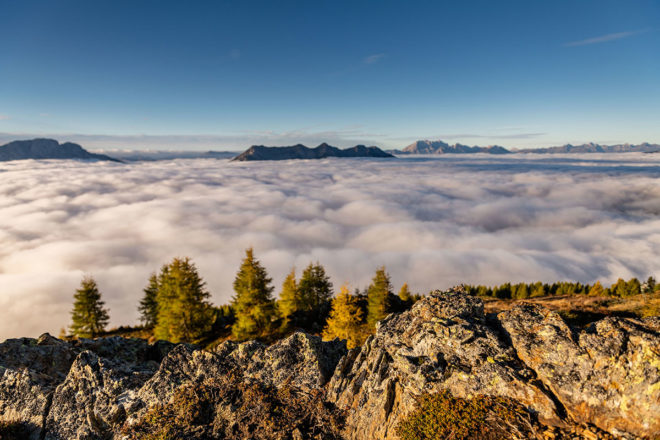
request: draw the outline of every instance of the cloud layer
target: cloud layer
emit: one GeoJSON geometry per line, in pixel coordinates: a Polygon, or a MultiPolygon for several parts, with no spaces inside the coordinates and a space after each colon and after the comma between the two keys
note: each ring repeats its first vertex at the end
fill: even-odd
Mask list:
{"type": "Polygon", "coordinates": [[[336,285],[366,286],[378,265],[386,264],[396,288],[405,281],[418,293],[465,283],[573,279],[588,282],[660,273],[660,156],[635,154],[611,156],[550,156],[409,158],[394,160],[341,160],[234,163],[223,160],[180,160],[123,164],[52,161],[19,161],[0,165],[0,339],[57,331],[68,324],[72,295],[84,273],[95,277],[111,311],[112,326],[137,322],[136,306],[149,275],[175,256],[190,256],[196,263],[217,305],[230,301],[232,281],[245,248],[252,245],[279,289],[283,277],[294,264],[300,270],[311,260],[323,263],[336,285]]]}

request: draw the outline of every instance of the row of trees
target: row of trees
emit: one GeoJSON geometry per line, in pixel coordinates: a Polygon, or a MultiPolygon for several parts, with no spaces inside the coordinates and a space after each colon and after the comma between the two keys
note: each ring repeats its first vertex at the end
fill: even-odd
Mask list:
{"type": "MultiPolygon", "coordinates": [[[[235,340],[255,339],[272,340],[286,335],[297,329],[322,335],[326,339],[340,338],[348,341],[349,347],[358,346],[375,328],[377,323],[390,313],[407,310],[420,296],[411,294],[407,284],[402,285],[398,295],[394,294],[390,278],[384,267],[378,268],[369,286],[363,291],[356,289],[353,294],[346,285],[341,286],[339,294],[335,296],[332,283],[321,264],[312,262],[304,269],[299,280],[294,269],[286,276],[277,301],[273,296],[274,288],[266,270],[254,255],[253,249],[249,247],[235,277],[233,285],[234,295],[230,304],[216,307],[209,302],[210,295],[194,264],[189,258],[175,258],[150,277],[138,307],[143,325],[153,331],[154,338],[178,342],[206,343],[231,334],[235,340]]],[[[504,284],[493,287],[479,285],[465,287],[471,294],[506,299],[520,299],[552,295],[580,295],[625,297],[654,291],[659,287],[652,276],[644,284],[635,278],[626,281],[621,279],[605,289],[599,281],[591,285],[574,282],[504,284]]],[[[110,317],[93,278],[85,277],[74,296],[71,333],[79,337],[91,337],[103,332],[110,317]]]]}
{"type": "Polygon", "coordinates": [[[620,278],[606,289],[598,280],[592,285],[575,282],[556,282],[551,284],[539,282],[531,283],[520,283],[516,284],[506,283],[499,286],[471,285],[465,286],[468,291],[474,295],[504,299],[522,299],[546,296],[575,295],[604,296],[627,297],[644,293],[651,293],[656,291],[660,286],[656,284],[654,277],[649,277],[646,282],[642,283],[636,277],[626,281],[620,278]]]}
{"type": "MultiPolygon", "coordinates": [[[[327,340],[336,337],[348,340],[349,346],[356,346],[375,329],[375,324],[389,313],[403,311],[421,296],[411,294],[407,284],[403,285],[398,296],[393,294],[391,280],[384,267],[378,269],[369,287],[364,291],[351,294],[347,286],[342,286],[339,294],[335,297],[332,283],[319,262],[307,265],[298,281],[294,268],[285,278],[278,300],[273,297],[272,279],[254,255],[253,248],[248,248],[233,283],[234,295],[230,305],[215,307],[209,302],[210,295],[194,264],[189,258],[176,258],[150,277],[138,307],[143,325],[153,331],[154,338],[177,342],[207,342],[229,331],[236,340],[256,339],[271,340],[285,335],[297,329],[322,334],[327,340]]],[[[93,278],[85,278],[74,298],[73,325],[69,328],[75,336],[90,337],[103,331],[109,318],[93,278]]]]}

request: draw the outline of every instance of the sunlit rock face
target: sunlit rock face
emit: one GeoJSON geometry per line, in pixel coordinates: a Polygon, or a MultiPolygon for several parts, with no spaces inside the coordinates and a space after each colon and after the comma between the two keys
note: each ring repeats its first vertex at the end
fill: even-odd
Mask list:
{"type": "Polygon", "coordinates": [[[176,410],[182,401],[195,417],[179,428],[190,439],[220,438],[239,439],[249,435],[262,439],[281,438],[295,431],[295,438],[396,439],[396,426],[414,409],[417,396],[448,389],[455,397],[470,398],[480,394],[514,399],[545,424],[565,429],[583,423],[617,438],[653,438],[660,428],[660,322],[657,318],[643,319],[605,318],[584,329],[571,328],[555,313],[535,305],[523,304],[496,315],[485,315],[482,301],[458,289],[438,291],[416,303],[411,310],[386,317],[362,347],[347,351],[343,341],[322,341],[318,336],[296,333],[269,346],[253,341],[239,343],[228,341],[209,352],[189,345],[118,338],[63,342],[46,334],[38,339],[16,339],[0,344],[0,420],[21,420],[28,426],[31,438],[62,439],[137,438],[158,428],[153,419],[176,410]]]}
{"type": "Polygon", "coordinates": [[[642,436],[660,432],[660,322],[659,318],[634,319],[606,318],[593,324],[585,330],[577,333],[568,327],[556,313],[535,305],[523,305],[502,313],[498,316],[520,359],[534,371],[545,386],[554,393],[572,419],[578,422],[595,424],[605,430],[615,432],[628,432],[642,436]]]}

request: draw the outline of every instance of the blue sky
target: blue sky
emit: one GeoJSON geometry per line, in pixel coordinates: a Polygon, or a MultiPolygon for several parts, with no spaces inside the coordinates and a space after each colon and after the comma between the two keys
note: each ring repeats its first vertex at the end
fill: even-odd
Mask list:
{"type": "Polygon", "coordinates": [[[92,148],[241,149],[253,143],[281,145],[297,142],[314,144],[326,141],[339,146],[367,143],[399,148],[417,139],[427,138],[471,144],[529,147],[593,141],[603,143],[660,141],[660,1],[627,0],[398,2],[380,1],[221,2],[0,0],[0,140],[43,134],[77,142],[92,148]]]}

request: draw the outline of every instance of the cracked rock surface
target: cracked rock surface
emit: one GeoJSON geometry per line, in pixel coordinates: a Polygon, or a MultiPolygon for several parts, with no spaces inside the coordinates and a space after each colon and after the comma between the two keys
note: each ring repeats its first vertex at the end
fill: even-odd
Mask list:
{"type": "Polygon", "coordinates": [[[557,314],[537,305],[521,304],[501,314],[485,316],[482,300],[457,289],[435,293],[417,302],[410,311],[386,317],[362,347],[347,351],[342,341],[322,342],[319,337],[298,332],[270,346],[255,342],[225,342],[210,352],[188,345],[115,338],[66,342],[50,337],[12,339],[0,344],[0,420],[21,420],[29,426],[31,439],[126,439],[126,427],[139,426],[154,409],[164,408],[183,394],[203,390],[216,407],[204,408],[203,416],[214,424],[213,429],[198,425],[185,438],[302,438],[337,438],[337,429],[345,439],[397,439],[395,430],[400,420],[413,410],[418,395],[447,389],[456,397],[468,398],[481,394],[515,399],[545,424],[560,428],[587,424],[616,438],[656,438],[660,430],[660,319],[606,318],[581,331],[569,327],[557,314]],[[280,402],[274,411],[288,411],[287,425],[275,426],[271,432],[258,418],[270,416],[248,399],[252,392],[263,403],[280,402]],[[315,416],[305,418],[304,406],[287,406],[288,395],[302,396],[315,416]],[[323,425],[332,418],[333,431],[325,435],[323,425]]]}

